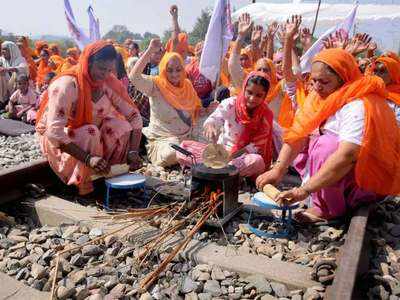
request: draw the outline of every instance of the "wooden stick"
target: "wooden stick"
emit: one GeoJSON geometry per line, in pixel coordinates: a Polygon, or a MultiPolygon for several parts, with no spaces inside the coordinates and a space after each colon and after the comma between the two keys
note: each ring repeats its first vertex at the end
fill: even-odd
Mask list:
{"type": "Polygon", "coordinates": [[[147,290],[153,283],[157,279],[159,275],[173,259],[179,251],[185,248],[191,239],[194,235],[212,214],[221,202],[215,205],[211,206],[206,213],[196,224],[189,233],[185,240],[174,249],[163,261],[155,271],[154,271],[145,277],[140,284],[140,288],[143,290],[147,290]]]}
{"type": "Polygon", "coordinates": [[[315,18],[312,30],[312,33],[311,33],[313,37],[315,31],[318,18],[320,9],[321,1],[322,0],[319,0],[318,3],[318,5],[315,18]]]}
{"type": "Polygon", "coordinates": [[[52,287],[50,295],[50,300],[51,300],[55,299],[53,298],[54,296],[55,288],[57,277],[58,270],[59,264],[60,255],[58,254],[57,254],[55,270],[54,279],[53,277],[52,287]]]}
{"type": "MultiPolygon", "coordinates": [[[[145,246],[146,250],[137,258],[142,259],[139,265],[140,266],[142,265],[145,260],[151,252],[157,245],[161,246],[161,242],[163,242],[169,235],[173,234],[180,228],[184,225],[187,219],[192,218],[195,214],[204,209],[204,207],[202,208],[198,208],[190,213],[189,215],[182,220],[179,221],[175,226],[168,228],[161,233],[159,237],[158,236],[156,240],[150,241],[149,240],[149,244],[145,246]]],[[[171,219],[169,223],[173,220],[171,219]]]]}

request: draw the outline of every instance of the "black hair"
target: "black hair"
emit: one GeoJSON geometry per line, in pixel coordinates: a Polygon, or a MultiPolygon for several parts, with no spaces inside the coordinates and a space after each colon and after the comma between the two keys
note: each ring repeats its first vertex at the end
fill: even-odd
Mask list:
{"type": "Polygon", "coordinates": [[[219,86],[215,92],[216,94],[216,99],[219,103],[223,102],[221,101],[230,97],[230,91],[227,87],[223,86],[219,86]]]}
{"type": "Polygon", "coordinates": [[[270,86],[270,84],[268,80],[264,77],[257,75],[253,75],[255,76],[250,77],[247,83],[248,86],[250,83],[260,85],[263,87],[265,92],[268,93],[270,86]]]}
{"type": "Polygon", "coordinates": [[[113,60],[117,59],[117,54],[118,54],[115,48],[111,45],[108,45],[106,46],[94,54],[89,58],[89,64],[91,64],[96,61],[106,61],[113,60]]]}
{"type": "Polygon", "coordinates": [[[139,50],[139,45],[135,42],[134,42],[130,45],[132,45],[132,48],[139,50]]]}
{"type": "Polygon", "coordinates": [[[45,80],[50,81],[56,76],[56,73],[52,72],[50,72],[46,74],[45,79],[45,80]]]}
{"type": "Polygon", "coordinates": [[[122,55],[119,53],[117,54],[116,63],[117,77],[119,80],[127,76],[127,72],[126,71],[125,66],[122,55]]]}
{"type": "Polygon", "coordinates": [[[40,55],[43,51],[44,52],[49,56],[50,56],[50,53],[48,49],[44,48],[43,47],[40,51],[40,55]]]}

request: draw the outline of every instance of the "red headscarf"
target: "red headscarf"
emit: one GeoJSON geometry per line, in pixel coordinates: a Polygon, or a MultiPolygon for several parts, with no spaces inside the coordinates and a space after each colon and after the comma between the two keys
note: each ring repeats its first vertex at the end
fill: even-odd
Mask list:
{"type": "MultiPolygon", "coordinates": [[[[92,91],[100,88],[104,85],[108,86],[117,94],[128,103],[133,106],[135,106],[131,100],[125,88],[119,80],[115,76],[111,74],[103,81],[95,81],[90,77],[89,70],[89,58],[102,49],[110,44],[104,41],[97,41],[86,46],[81,56],[77,65],[57,76],[54,81],[62,76],[72,76],[76,78],[78,91],[77,109],[75,118],[68,120],[68,127],[73,128],[78,128],[86,124],[92,124],[92,91]]],[[[45,92],[37,117],[37,125],[45,110],[49,99],[47,91],[45,92]]]]}
{"type": "Polygon", "coordinates": [[[245,89],[250,78],[257,76],[262,77],[269,81],[264,72],[251,72],[244,82],[241,92],[237,97],[235,103],[236,119],[238,123],[244,126],[244,129],[238,140],[232,150],[232,154],[242,149],[249,144],[252,143],[259,149],[259,154],[263,157],[266,167],[268,168],[272,159],[272,137],[273,117],[273,113],[268,107],[266,101],[257,107],[251,116],[248,113],[246,106],[247,100],[245,96],[245,89]]]}

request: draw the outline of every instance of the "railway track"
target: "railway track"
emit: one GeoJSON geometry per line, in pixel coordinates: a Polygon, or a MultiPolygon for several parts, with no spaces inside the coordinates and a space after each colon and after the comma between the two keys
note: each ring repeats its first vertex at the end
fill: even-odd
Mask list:
{"type": "Polygon", "coordinates": [[[24,189],[26,185],[31,183],[35,184],[39,184],[48,185],[53,180],[55,175],[51,169],[46,159],[40,159],[28,163],[5,169],[0,171],[0,205],[11,201],[15,201],[25,196],[24,189]]]}
{"type": "MultiPolygon", "coordinates": [[[[363,206],[356,210],[352,218],[350,223],[344,245],[340,248],[339,257],[337,264],[338,265],[332,285],[328,287],[324,299],[335,300],[365,299],[365,295],[361,294],[358,284],[358,279],[362,277],[368,270],[369,265],[367,252],[368,248],[368,240],[366,230],[369,214],[371,207],[367,206],[363,206]]],[[[55,176],[45,159],[42,159],[26,164],[0,171],[0,205],[4,204],[11,201],[17,201],[25,196],[24,188],[28,183],[41,184],[47,186],[54,182],[55,176]]]]}

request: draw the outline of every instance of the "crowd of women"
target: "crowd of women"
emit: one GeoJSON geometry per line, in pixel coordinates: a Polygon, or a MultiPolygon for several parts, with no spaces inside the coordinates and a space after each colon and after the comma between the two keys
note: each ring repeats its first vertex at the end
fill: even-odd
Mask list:
{"type": "Polygon", "coordinates": [[[141,52],[137,44],[129,39],[121,46],[111,41],[100,41],[90,44],[80,54],[78,49],[67,49],[67,57],[62,57],[57,46],[37,41],[35,50],[30,50],[27,38],[19,38],[16,44],[7,41],[2,43],[2,56],[0,60],[0,100],[11,118],[24,118],[29,122],[35,122],[42,149],[52,168],[67,185],[77,185],[80,194],[85,195],[93,191],[91,174],[108,172],[112,164],[128,163],[133,171],[141,167],[142,159],[139,154],[141,146],[145,147],[147,158],[152,164],[164,167],[189,166],[191,162],[169,146],[172,142],[194,153],[199,163],[206,145],[197,140],[193,133],[200,116],[209,115],[203,125],[205,137],[212,143],[221,143],[230,154],[231,163],[238,168],[241,176],[251,178],[259,189],[268,184],[279,184],[288,172],[298,174],[302,180],[302,185],[279,194],[275,201],[288,203],[308,200],[309,208],[295,215],[298,221],[306,223],[338,218],[362,202],[377,201],[387,195],[398,195],[400,189],[400,57],[392,52],[380,53],[376,45],[367,34],[358,34],[351,38],[339,31],[324,41],[325,49],[313,58],[311,73],[300,70],[299,57],[314,43],[309,28],[301,28],[301,16],[292,16],[285,24],[272,23],[264,27],[254,26],[249,15],[243,14],[237,23],[235,37],[221,65],[220,83],[212,83],[200,73],[199,64],[203,46],[201,41],[193,47],[188,44],[188,35],[180,30],[177,6],[170,8],[173,29],[171,38],[165,46],[157,39],[153,39],[148,47],[141,52]]]}

